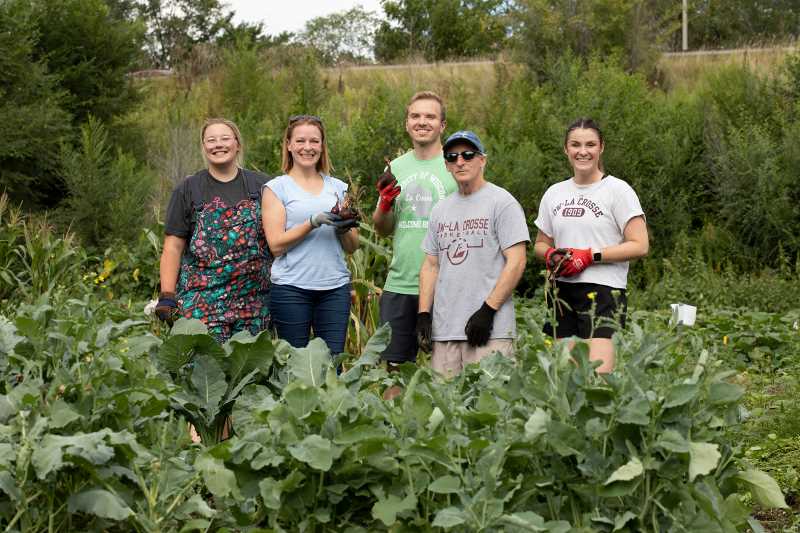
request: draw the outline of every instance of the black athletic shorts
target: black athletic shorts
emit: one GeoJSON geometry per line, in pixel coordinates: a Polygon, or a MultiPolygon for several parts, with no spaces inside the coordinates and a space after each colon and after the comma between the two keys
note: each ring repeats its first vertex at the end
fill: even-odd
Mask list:
{"type": "Polygon", "coordinates": [[[416,334],[416,327],[419,299],[417,295],[402,294],[385,291],[381,295],[379,304],[381,324],[389,322],[392,329],[392,333],[390,343],[382,354],[382,358],[390,363],[415,362],[418,350],[416,334]]]}
{"type": "MultiPolygon", "coordinates": [[[[624,327],[627,313],[626,289],[620,289],[598,284],[557,282],[555,299],[551,290],[546,297],[551,316],[554,307],[557,322],[556,333],[557,338],[576,336],[580,338],[611,338],[615,331],[624,327]]],[[[543,329],[545,333],[552,336],[553,332],[552,324],[548,322],[543,329]]]]}

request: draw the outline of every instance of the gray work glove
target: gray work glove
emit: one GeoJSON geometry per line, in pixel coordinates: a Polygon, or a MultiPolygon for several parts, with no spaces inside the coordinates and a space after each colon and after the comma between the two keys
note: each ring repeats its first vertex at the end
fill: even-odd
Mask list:
{"type": "Polygon", "coordinates": [[[322,225],[335,225],[334,222],[341,221],[341,217],[332,213],[328,211],[329,212],[320,212],[316,214],[309,217],[309,221],[313,229],[314,228],[318,228],[322,225]]]}

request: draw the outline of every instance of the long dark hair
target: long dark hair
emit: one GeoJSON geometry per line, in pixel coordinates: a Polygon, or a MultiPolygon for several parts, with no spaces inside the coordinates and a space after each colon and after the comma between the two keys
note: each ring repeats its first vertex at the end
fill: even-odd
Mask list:
{"type": "Polygon", "coordinates": [[[604,136],[598,124],[591,118],[585,117],[581,117],[576,120],[567,127],[564,138],[564,146],[566,147],[569,135],[574,129],[589,129],[594,130],[597,134],[600,142],[604,147],[604,136]]]}

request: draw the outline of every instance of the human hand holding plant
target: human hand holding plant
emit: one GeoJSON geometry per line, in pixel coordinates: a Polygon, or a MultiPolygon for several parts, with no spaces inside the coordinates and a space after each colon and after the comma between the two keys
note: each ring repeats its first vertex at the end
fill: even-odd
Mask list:
{"type": "Polygon", "coordinates": [[[385,157],[386,165],[386,169],[382,175],[378,179],[376,183],[376,187],[380,194],[379,209],[384,212],[391,212],[395,201],[401,191],[401,187],[397,183],[396,177],[392,174],[389,160],[385,157]]]}
{"type": "Polygon", "coordinates": [[[561,275],[561,271],[564,265],[564,263],[568,261],[571,255],[567,248],[559,248],[549,247],[545,254],[545,261],[548,272],[555,276],[561,275]]]}
{"type": "Polygon", "coordinates": [[[331,211],[323,211],[309,217],[309,221],[311,225],[314,229],[318,228],[323,225],[337,226],[335,225],[343,220],[339,215],[334,213],[331,211]]]}

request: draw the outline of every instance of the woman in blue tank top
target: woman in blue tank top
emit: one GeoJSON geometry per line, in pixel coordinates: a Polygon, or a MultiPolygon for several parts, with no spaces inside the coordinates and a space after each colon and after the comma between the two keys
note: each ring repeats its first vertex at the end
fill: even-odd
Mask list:
{"type": "Polygon", "coordinates": [[[330,176],[331,166],[325,138],[325,129],[319,117],[308,115],[291,116],[283,138],[282,153],[282,175],[267,182],[262,197],[262,217],[269,247],[275,258],[271,271],[270,308],[277,335],[296,347],[307,346],[312,328],[314,335],[323,339],[332,353],[337,354],[343,352],[349,319],[350,299],[350,275],[343,253],[351,253],[358,248],[358,220],[343,219],[330,211],[343,199],[348,187],[343,181],[330,176]]]}

